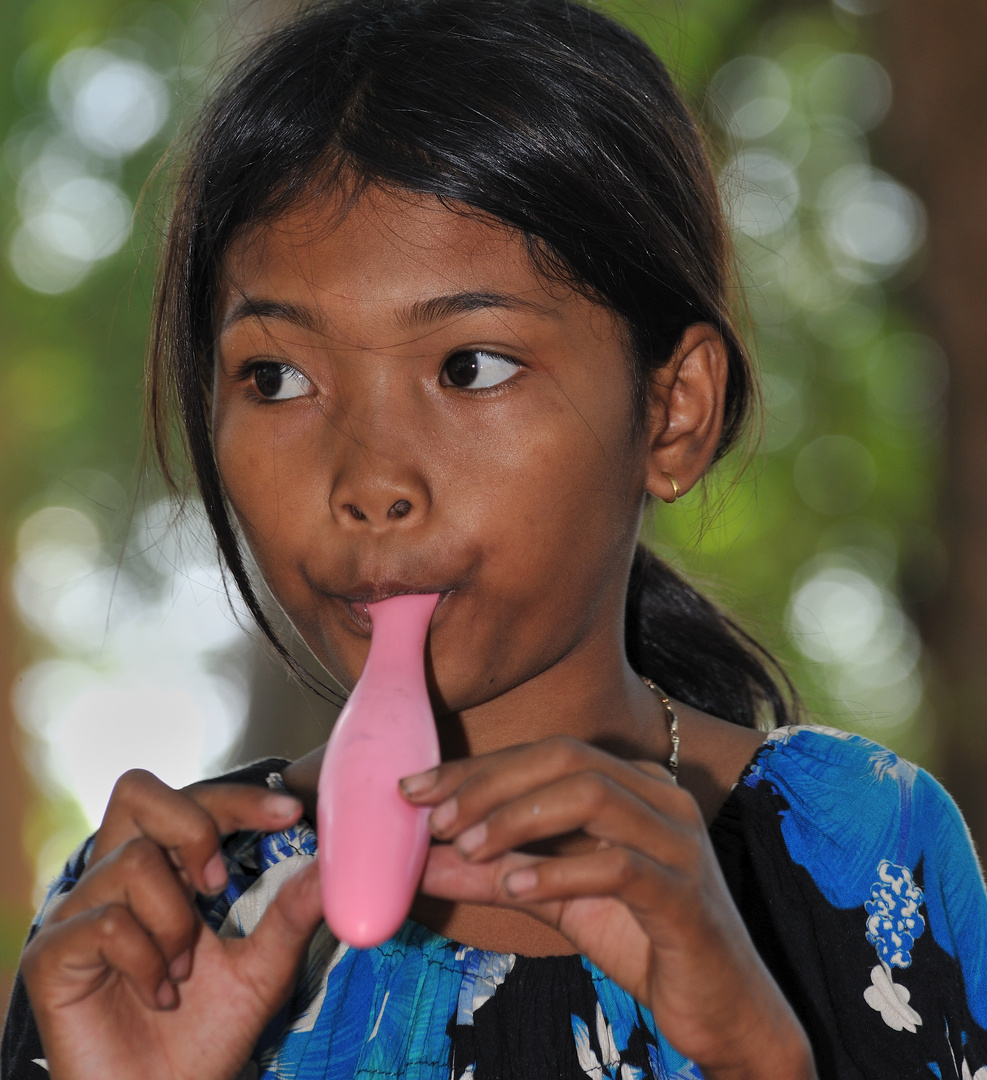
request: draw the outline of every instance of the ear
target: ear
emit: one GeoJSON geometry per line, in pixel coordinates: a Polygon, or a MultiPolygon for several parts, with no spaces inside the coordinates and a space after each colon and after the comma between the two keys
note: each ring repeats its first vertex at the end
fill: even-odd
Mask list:
{"type": "Polygon", "coordinates": [[[648,411],[649,453],[646,486],[649,493],[669,503],[692,488],[706,471],[715,453],[722,432],[729,352],[722,336],[708,323],[696,323],[685,330],[671,359],[650,378],[648,411]]]}

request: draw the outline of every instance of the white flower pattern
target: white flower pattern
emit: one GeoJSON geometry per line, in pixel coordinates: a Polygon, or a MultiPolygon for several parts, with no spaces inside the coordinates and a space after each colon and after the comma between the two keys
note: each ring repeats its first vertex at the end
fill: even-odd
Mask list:
{"type": "Polygon", "coordinates": [[[890,967],[882,962],[873,968],[871,974],[871,985],[864,992],[864,999],[871,1008],[880,1012],[885,1024],[896,1031],[906,1030],[914,1034],[922,1023],[922,1017],[908,1005],[910,998],[910,991],[904,986],[894,983],[890,967]]]}

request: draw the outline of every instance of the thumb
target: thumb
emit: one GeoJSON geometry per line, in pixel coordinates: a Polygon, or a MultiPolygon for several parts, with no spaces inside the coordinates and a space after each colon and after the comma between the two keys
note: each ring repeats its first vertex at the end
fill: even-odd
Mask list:
{"type": "Polygon", "coordinates": [[[255,929],[242,941],[239,962],[240,973],[254,988],[257,993],[270,1002],[280,1002],[293,987],[297,971],[311,940],[323,917],[317,860],[313,859],[308,865],[286,880],[255,929]]]}

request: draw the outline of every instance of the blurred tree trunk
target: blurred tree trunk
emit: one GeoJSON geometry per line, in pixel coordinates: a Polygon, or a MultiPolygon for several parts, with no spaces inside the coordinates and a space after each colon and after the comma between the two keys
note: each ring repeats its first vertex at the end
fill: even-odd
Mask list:
{"type": "MultiPolygon", "coordinates": [[[[30,785],[22,761],[18,726],[14,716],[10,693],[3,693],[0,699],[0,859],[0,1019],[4,1017],[23,939],[30,919],[33,872],[24,847],[25,822],[30,785]]],[[[12,603],[4,590],[0,590],[0,687],[8,688],[13,685],[21,656],[12,616],[12,603]]],[[[10,558],[0,558],[0,567],[4,572],[10,565],[10,558]]]]}
{"type": "Polygon", "coordinates": [[[931,329],[948,355],[951,376],[940,504],[940,525],[946,548],[948,571],[945,587],[923,619],[926,642],[933,659],[932,699],[938,726],[938,752],[942,779],[963,809],[980,851],[987,852],[987,354],[987,5],[981,0],[892,0],[883,16],[883,42],[895,89],[889,148],[900,176],[922,196],[928,212],[927,264],[916,291],[931,329]]]}

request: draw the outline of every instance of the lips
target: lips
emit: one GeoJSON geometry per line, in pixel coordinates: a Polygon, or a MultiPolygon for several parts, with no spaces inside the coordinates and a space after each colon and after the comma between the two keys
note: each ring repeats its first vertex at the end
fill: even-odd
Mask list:
{"type": "Polygon", "coordinates": [[[360,630],[369,635],[372,630],[372,622],[366,605],[401,595],[439,593],[439,599],[436,609],[437,614],[446,600],[456,589],[455,585],[411,586],[396,582],[375,583],[362,583],[344,595],[337,594],[337,599],[341,600],[348,617],[360,630]]]}

